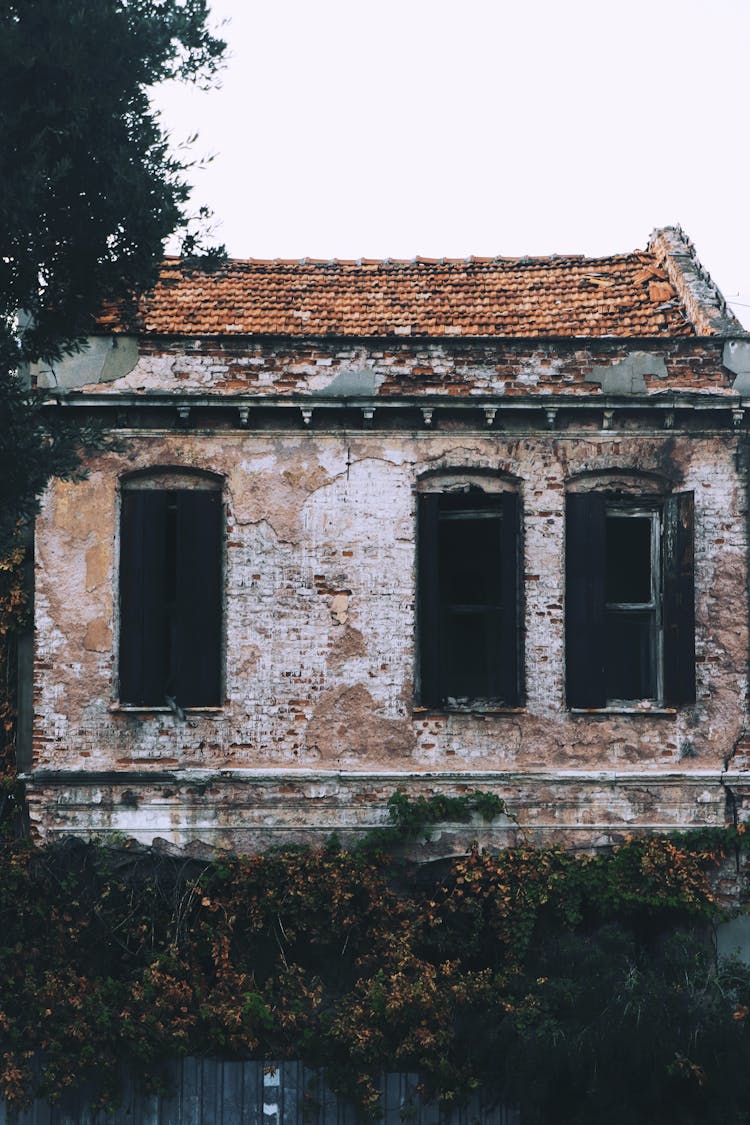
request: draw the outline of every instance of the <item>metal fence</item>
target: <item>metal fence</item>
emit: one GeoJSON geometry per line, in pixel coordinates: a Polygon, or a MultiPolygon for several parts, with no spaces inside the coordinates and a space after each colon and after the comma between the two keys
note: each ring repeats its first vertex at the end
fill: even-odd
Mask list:
{"type": "MultiPolygon", "coordinates": [[[[130,1089],[114,1113],[93,1112],[86,1108],[85,1094],[69,1094],[55,1106],[39,1099],[28,1109],[14,1117],[0,1100],[0,1125],[356,1125],[356,1112],[328,1090],[323,1075],[296,1062],[227,1061],[207,1058],[187,1058],[170,1066],[172,1094],[147,1096],[130,1089]]],[[[381,1081],[383,1125],[521,1125],[517,1111],[489,1104],[478,1091],[467,1105],[447,1109],[419,1100],[416,1074],[386,1074],[381,1081]]]]}

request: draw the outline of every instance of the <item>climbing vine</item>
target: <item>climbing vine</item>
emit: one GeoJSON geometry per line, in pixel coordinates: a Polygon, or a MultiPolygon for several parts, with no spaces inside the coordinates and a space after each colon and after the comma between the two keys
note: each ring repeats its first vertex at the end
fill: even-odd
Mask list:
{"type": "Polygon", "coordinates": [[[494,855],[479,850],[430,866],[410,865],[391,844],[449,814],[459,819],[500,808],[476,792],[448,805],[396,795],[381,845],[343,851],[334,841],[321,850],[293,849],[205,862],[166,856],[135,845],[107,849],[75,840],[41,848],[5,836],[0,861],[0,1092],[17,1107],[37,1093],[56,1099],[69,1088],[87,1086],[97,1104],[113,1104],[124,1074],[158,1089],[166,1060],[188,1054],[303,1060],[324,1067],[334,1088],[357,1103],[364,1119],[378,1117],[377,1076],[387,1070],[420,1071],[425,1094],[449,1102],[480,1085],[522,1108],[524,1124],[748,1122],[750,971],[738,964],[715,965],[709,922],[719,911],[711,889],[721,862],[747,846],[744,833],[732,830],[685,836],[637,838],[595,857],[522,845],[494,855]]]}

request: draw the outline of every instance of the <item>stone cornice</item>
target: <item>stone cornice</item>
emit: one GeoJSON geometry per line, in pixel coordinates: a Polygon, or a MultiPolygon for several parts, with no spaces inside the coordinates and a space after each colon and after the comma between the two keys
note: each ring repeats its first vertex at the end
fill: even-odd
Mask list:
{"type": "Polygon", "coordinates": [[[457,396],[443,395],[348,397],[298,395],[181,393],[154,391],[118,393],[48,392],[46,409],[76,410],[94,414],[113,429],[151,432],[155,429],[214,430],[310,430],[320,432],[379,430],[437,431],[445,420],[453,427],[478,432],[515,433],[520,429],[538,431],[577,429],[582,423],[588,432],[619,430],[626,419],[628,430],[688,431],[741,429],[750,419],[750,396],[741,396],[728,389],[722,393],[675,391],[647,394],[616,395],[597,393],[457,396]]]}

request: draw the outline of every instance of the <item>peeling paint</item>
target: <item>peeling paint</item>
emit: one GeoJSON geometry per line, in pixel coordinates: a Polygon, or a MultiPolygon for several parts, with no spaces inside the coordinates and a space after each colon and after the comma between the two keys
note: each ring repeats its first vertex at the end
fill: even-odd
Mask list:
{"type": "Polygon", "coordinates": [[[40,364],[32,366],[32,377],[40,389],[66,390],[115,382],[124,379],[137,364],[139,355],[137,338],[119,335],[108,337],[90,337],[84,344],[80,352],[64,356],[53,364],[40,364]]]}
{"type": "Polygon", "coordinates": [[[599,383],[604,394],[625,395],[646,393],[647,385],[644,376],[654,376],[661,379],[667,379],[667,369],[663,356],[642,352],[635,352],[620,361],[607,366],[594,366],[590,373],[585,373],[585,381],[591,383],[599,383]]]}
{"type": "Polygon", "coordinates": [[[317,385],[312,388],[318,396],[323,397],[331,396],[344,398],[351,397],[359,397],[375,395],[385,379],[385,374],[369,368],[354,370],[348,370],[344,369],[338,372],[333,379],[323,385],[317,385]]]}
{"type": "Polygon", "coordinates": [[[746,395],[750,393],[750,340],[735,340],[725,342],[722,360],[724,366],[735,375],[733,389],[740,394],[746,395]]]}

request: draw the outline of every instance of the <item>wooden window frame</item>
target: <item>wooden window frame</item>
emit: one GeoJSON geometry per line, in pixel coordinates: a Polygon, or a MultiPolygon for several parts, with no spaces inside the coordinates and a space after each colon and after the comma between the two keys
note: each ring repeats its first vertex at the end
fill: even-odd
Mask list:
{"type": "Polygon", "coordinates": [[[566,637],[566,701],[571,710],[674,709],[695,703],[694,528],[694,493],[688,492],[659,497],[595,491],[568,493],[566,504],[566,590],[565,613],[566,637]],[[607,698],[607,614],[618,607],[605,603],[605,535],[607,518],[632,516],[652,518],[652,583],[658,583],[647,606],[630,603],[624,610],[648,609],[654,613],[655,690],[650,695],[634,699],[607,698]]]}
{"type": "Polygon", "coordinates": [[[607,696],[607,707],[625,707],[637,700],[649,701],[661,706],[664,698],[664,657],[662,604],[663,600],[662,561],[662,526],[661,505],[624,504],[619,502],[605,506],[605,522],[614,519],[648,519],[650,526],[650,571],[649,575],[650,595],[648,601],[613,602],[605,600],[605,614],[610,618],[614,614],[626,617],[649,614],[649,642],[650,650],[652,690],[646,695],[632,699],[625,696],[607,696]]]}

